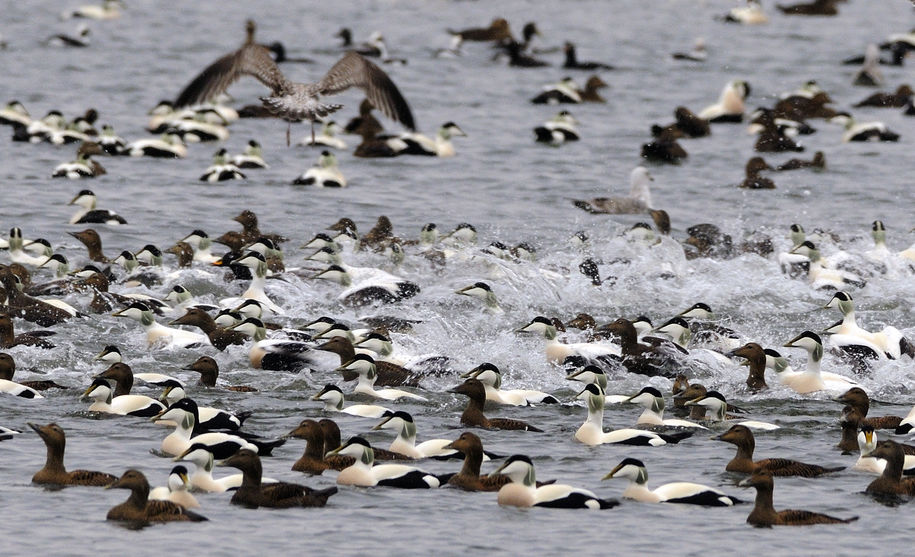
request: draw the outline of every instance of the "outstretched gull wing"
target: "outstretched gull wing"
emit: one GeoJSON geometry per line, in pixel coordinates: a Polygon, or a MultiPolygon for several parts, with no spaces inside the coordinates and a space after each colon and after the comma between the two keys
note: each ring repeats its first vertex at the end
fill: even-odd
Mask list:
{"type": "Polygon", "coordinates": [[[290,83],[281,72],[272,58],[268,49],[258,44],[246,44],[236,51],[218,59],[191,81],[179,95],[174,105],[180,107],[203,103],[226,91],[228,87],[244,75],[252,75],[273,91],[274,94],[280,94],[290,89],[290,83]]]}

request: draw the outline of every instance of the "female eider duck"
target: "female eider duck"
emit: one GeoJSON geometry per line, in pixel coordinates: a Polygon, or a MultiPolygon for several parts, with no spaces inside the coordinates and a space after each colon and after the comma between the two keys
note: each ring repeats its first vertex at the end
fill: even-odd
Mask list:
{"type": "Polygon", "coordinates": [[[846,467],[825,467],[782,458],[773,458],[753,461],[753,452],[755,448],[755,439],[753,433],[748,427],[741,425],[734,425],[727,431],[713,439],[727,442],[737,446],[737,454],[726,466],[726,472],[755,473],[763,469],[769,474],[776,476],[790,476],[813,477],[842,470],[846,467]]]}
{"type": "Polygon", "coordinates": [[[8,349],[17,346],[31,346],[46,349],[53,349],[54,345],[40,336],[28,332],[17,335],[15,333],[13,322],[9,314],[5,313],[0,313],[0,348],[8,349]]]}
{"type": "MultiPolygon", "coordinates": [[[[24,396],[27,398],[33,398],[36,391],[42,391],[54,388],[66,389],[68,387],[58,384],[51,380],[36,380],[17,382],[12,382],[16,371],[16,364],[14,358],[9,354],[4,352],[0,352],[0,380],[4,380],[10,382],[13,389],[18,391],[21,387],[33,392],[23,395],[16,392],[17,396],[24,396]]],[[[0,391],[11,392],[0,387],[0,391]]]]}
{"type": "Polygon", "coordinates": [[[877,444],[877,447],[865,456],[884,460],[886,464],[881,476],[870,483],[864,492],[873,495],[902,495],[911,496],[915,495],[915,478],[902,478],[905,456],[903,447],[895,441],[885,440],[877,444]]]}
{"type": "MultiPolygon", "coordinates": [[[[308,120],[312,122],[312,135],[314,135],[314,122],[339,109],[343,105],[322,103],[319,98],[324,95],[334,95],[354,86],[363,90],[369,100],[387,116],[402,123],[410,129],[415,129],[413,117],[408,104],[390,77],[376,65],[354,51],[347,52],[318,82],[309,84],[289,81],[278,68],[267,48],[254,41],[255,23],[249,19],[246,24],[247,39],[239,49],[218,59],[191,81],[179,95],[174,104],[177,108],[206,101],[225,91],[231,84],[243,75],[253,75],[271,90],[271,95],[261,99],[265,107],[273,114],[290,122],[308,120]]],[[[287,129],[287,144],[290,135],[287,129]]]]}
{"type": "Polygon", "coordinates": [[[449,392],[466,395],[469,399],[468,404],[461,416],[460,423],[465,426],[489,429],[520,430],[538,432],[543,431],[520,420],[505,418],[488,418],[482,413],[486,397],[485,388],[482,382],[477,379],[467,379],[460,385],[450,390],[449,392]]]}
{"type": "Polygon", "coordinates": [[[207,520],[206,518],[186,509],[180,505],[171,501],[155,500],[148,500],[150,488],[148,481],[141,471],[129,468],[119,479],[107,486],[109,488],[123,488],[131,490],[131,494],[125,502],[110,509],[107,514],[107,520],[121,521],[139,524],[145,524],[151,522],[191,521],[199,522],[207,520]]]}
{"type": "Polygon", "coordinates": [[[157,500],[170,501],[177,504],[186,509],[199,508],[200,504],[194,496],[188,492],[189,481],[187,468],[181,464],[172,468],[167,479],[167,485],[154,488],[149,492],[149,500],[157,500]]]}
{"type": "Polygon", "coordinates": [[[245,175],[239,171],[238,167],[228,160],[227,150],[223,148],[214,154],[212,164],[206,170],[204,174],[200,176],[199,180],[206,182],[218,182],[230,180],[245,179],[245,175]]]}
{"type": "Polygon", "coordinates": [[[124,4],[123,0],[102,0],[101,4],[87,4],[73,10],[61,12],[61,19],[76,18],[82,18],[100,20],[116,19],[120,17],[121,13],[120,11],[124,4]]]}
{"type": "Polygon", "coordinates": [[[633,214],[644,213],[652,208],[652,200],[649,185],[654,179],[645,167],[637,166],[630,174],[630,191],[628,197],[602,197],[589,200],[574,200],[573,204],[581,209],[593,214],[633,214]]]}
{"type": "Polygon", "coordinates": [[[533,404],[554,404],[560,402],[555,397],[545,392],[523,389],[513,389],[509,390],[501,389],[502,375],[498,367],[491,363],[485,362],[460,376],[464,378],[474,378],[479,380],[483,383],[486,390],[486,400],[502,404],[517,406],[525,406],[533,404]]]}
{"type": "Polygon", "coordinates": [[[687,504],[705,506],[732,506],[742,501],[729,496],[717,489],[704,485],[688,482],[675,482],[662,485],[652,490],[648,489],[647,485],[648,473],[643,461],[633,458],[625,458],[610,472],[601,479],[625,478],[629,480],[629,484],[622,494],[623,498],[650,503],[668,503],[687,504]]]}
{"type": "Polygon", "coordinates": [[[562,49],[565,56],[565,59],[562,67],[566,69],[595,70],[611,70],[615,67],[604,63],[591,61],[580,62],[577,58],[575,45],[573,43],[566,41],[563,45],[562,49]]]}
{"type": "Polygon", "coordinates": [[[585,400],[588,407],[588,414],[586,420],[579,428],[574,435],[575,439],[584,444],[591,446],[616,443],[632,445],[651,446],[660,446],[670,443],[677,443],[681,440],[692,435],[690,431],[680,432],[672,434],[660,434],[642,429],[626,428],[607,432],[603,431],[603,418],[605,399],[603,391],[597,384],[587,384],[577,398],[585,400]]]}
{"type": "Polygon", "coordinates": [[[202,309],[195,307],[189,307],[182,316],[170,322],[170,325],[189,325],[198,327],[206,334],[211,344],[216,348],[221,351],[225,350],[228,346],[245,344],[249,337],[242,332],[236,330],[219,327],[210,315],[202,309]]]}
{"type": "Polygon", "coordinates": [[[770,179],[759,175],[762,170],[775,170],[761,157],[753,157],[745,165],[745,179],[740,183],[739,187],[747,189],[776,189],[775,183],[770,179]]]}
{"type": "Polygon", "coordinates": [[[698,116],[712,123],[738,123],[743,121],[745,106],[744,102],[746,98],[750,93],[750,87],[747,82],[740,80],[733,80],[726,84],[720,95],[718,102],[705,108],[699,112],[698,116]]]}
{"type": "Polygon", "coordinates": [[[327,456],[340,455],[349,456],[355,459],[352,465],[339,472],[336,482],[340,485],[350,485],[360,487],[373,487],[378,486],[408,489],[421,489],[438,488],[445,480],[414,467],[402,464],[392,464],[374,465],[374,452],[370,444],[364,439],[360,437],[352,437],[345,444],[330,452],[327,456]]]}
{"type": "Polygon", "coordinates": [[[820,170],[825,169],[826,165],[825,155],[824,155],[823,151],[816,151],[812,159],[808,160],[793,158],[779,165],[775,169],[778,171],[786,171],[804,168],[811,168],[815,170],[820,170]]]}
{"type": "Polygon", "coordinates": [[[242,483],[231,498],[231,503],[249,508],[267,507],[276,508],[303,507],[322,507],[326,505],[328,498],[337,492],[337,487],[332,487],[320,490],[316,490],[302,485],[282,482],[268,483],[262,483],[262,466],[260,458],[256,452],[246,449],[241,449],[223,462],[224,465],[237,468],[242,471],[243,478],[242,483]]]}
{"type": "Polygon", "coordinates": [[[452,449],[464,455],[463,465],[460,471],[449,478],[447,484],[468,491],[497,491],[504,485],[510,482],[510,478],[502,474],[492,474],[481,476],[480,472],[481,464],[485,455],[482,443],[478,436],[470,432],[463,432],[460,437],[444,447],[446,449],[452,449]]]}
{"type": "Polygon", "coordinates": [[[827,515],[804,510],[789,510],[775,511],[773,504],[773,496],[774,486],[773,475],[769,470],[760,469],[753,472],[752,476],[743,480],[738,484],[742,487],[754,487],[757,491],[754,508],[747,518],[747,523],[761,527],[770,527],[774,525],[786,525],[790,526],[824,524],[842,524],[856,521],[858,517],[843,519],[827,515]]]}
{"type": "Polygon", "coordinates": [[[295,185],[312,185],[318,187],[326,187],[341,188],[347,186],[347,182],[337,165],[337,158],[330,151],[324,150],[321,154],[316,165],[310,168],[292,182],[295,185]]]}
{"type": "MultiPolygon", "coordinates": [[[[701,406],[709,409],[712,413],[712,420],[722,423],[728,421],[727,413],[728,404],[723,395],[719,391],[712,390],[703,395],[690,400],[686,404],[690,406],[701,406]]],[[[736,423],[749,428],[769,431],[779,429],[780,426],[766,422],[751,420],[744,420],[736,423]]]]}
{"type": "Polygon", "coordinates": [[[324,402],[324,412],[341,412],[355,416],[375,418],[381,418],[387,413],[393,413],[387,408],[376,405],[357,404],[344,407],[344,395],[338,386],[330,384],[326,384],[323,389],[310,399],[324,402]]]}
{"type": "Polygon", "coordinates": [[[89,141],[81,144],[76,153],[77,158],[70,162],[61,164],[57,166],[52,174],[53,178],[64,177],[71,179],[92,178],[106,174],[106,171],[102,165],[89,157],[96,155],[104,154],[104,152],[97,142],[89,141]]]}
{"type": "Polygon", "coordinates": [[[54,422],[43,426],[29,422],[28,425],[42,438],[48,450],[44,467],[33,475],[32,482],[38,484],[47,484],[67,486],[106,486],[117,480],[116,476],[103,472],[84,470],[74,470],[68,472],[64,466],[64,456],[66,441],[64,430],[54,422]]]}
{"type": "Polygon", "coordinates": [[[234,156],[231,162],[237,167],[243,169],[261,169],[269,167],[263,158],[263,150],[259,142],[253,139],[248,141],[247,145],[243,153],[234,156]]]}
{"type": "Polygon", "coordinates": [[[500,506],[565,508],[606,509],[612,508],[618,505],[618,501],[611,499],[607,500],[599,498],[592,491],[563,484],[549,484],[537,488],[533,463],[526,455],[513,455],[492,474],[502,474],[511,478],[511,483],[505,485],[498,490],[498,502],[500,506]]]}
{"type": "Polygon", "coordinates": [[[91,190],[85,189],[79,191],[69,203],[69,205],[77,205],[80,209],[70,217],[69,224],[106,224],[111,225],[128,224],[125,219],[113,211],[106,209],[96,209],[97,197],[91,190]]]}
{"type": "Polygon", "coordinates": [[[862,424],[870,425],[876,429],[895,429],[900,427],[903,422],[903,418],[898,416],[888,415],[890,416],[867,417],[869,412],[870,400],[866,392],[861,387],[852,387],[834,400],[843,404],[849,405],[859,414],[862,419],[862,424]]]}

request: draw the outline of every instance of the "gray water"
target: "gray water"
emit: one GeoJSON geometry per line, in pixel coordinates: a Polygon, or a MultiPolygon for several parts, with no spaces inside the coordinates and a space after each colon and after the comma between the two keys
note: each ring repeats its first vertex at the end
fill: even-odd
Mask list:
{"type": "MultiPolygon", "coordinates": [[[[36,118],[55,107],[71,117],[92,106],[128,140],[145,136],[146,111],[163,98],[172,98],[201,68],[242,42],[244,18],[256,17],[261,41],[284,40],[290,55],[314,57],[316,64],[282,66],[292,80],[313,81],[339,56],[332,34],[346,24],[358,39],[383,30],[393,56],[409,58],[408,66],[387,68],[410,102],[421,129],[431,134],[442,121],[455,120],[470,137],[455,139],[456,158],[368,160],[337,154],[351,187],[343,190],[308,190],[287,185],[317,159],[317,151],[285,146],[285,125],[276,121],[239,121],[225,147],[238,153],[251,137],[263,143],[269,167],[236,184],[204,185],[197,181],[218,146],[192,144],[184,161],[101,159],[109,174],[87,184],[49,179],[54,165],[72,158],[73,148],[0,141],[0,179],[3,185],[0,230],[19,225],[28,237],[44,237],[79,265],[85,252],[69,235],[67,200],[86,186],[131,222],[124,228],[99,227],[108,255],[150,243],[165,248],[197,227],[215,236],[238,226],[230,219],[246,207],[259,214],[262,229],[291,237],[284,250],[288,267],[302,265],[301,243],[345,215],[366,232],[382,213],[392,218],[398,236],[414,239],[427,221],[446,231],[463,221],[477,225],[480,248],[497,239],[512,246],[524,240],[538,247],[537,263],[505,263],[470,249],[442,270],[413,255],[396,272],[422,285],[420,296],[391,308],[355,311],[337,304],[335,286],[295,277],[267,289],[297,325],[326,313],[353,322],[365,314],[384,313],[423,319],[413,335],[394,338],[408,352],[446,354],[463,371],[489,360],[502,367],[506,387],[538,388],[571,402],[576,391],[543,357],[543,342],[511,332],[540,313],[568,318],[587,310],[603,321],[646,314],[659,323],[699,300],[710,304],[724,323],[765,346],[780,346],[804,329],[818,330],[839,317],[835,311],[817,311],[831,296],[780,274],[776,261],[747,254],[731,261],[685,260],[670,242],[648,250],[618,236],[645,216],[592,216],[575,209],[569,200],[624,193],[651,123],[667,123],[678,104],[697,110],[715,101],[724,83],[738,77],[752,83],[748,106],[771,105],[778,94],[814,79],[845,109],[872,91],[850,86],[853,69],[837,63],[883,37],[912,27],[912,5],[904,1],[842,3],[838,18],[784,18],[766,1],[770,24],[745,28],[713,20],[736,3],[722,1],[451,2],[406,0],[350,3],[194,2],[174,12],[158,2],[132,1],[119,20],[92,23],[92,47],[54,50],[41,44],[43,37],[76,27],[56,16],[73,2],[6,2],[1,31],[11,47],[0,54],[4,72],[0,100],[20,99],[36,118]],[[516,28],[533,19],[543,31],[540,48],[576,41],[580,58],[610,62],[608,104],[570,107],[581,123],[582,141],[555,149],[534,145],[531,130],[558,110],[527,103],[542,85],[563,78],[559,54],[545,55],[554,68],[512,69],[491,61],[488,47],[470,44],[458,60],[433,60],[431,50],[448,45],[444,29],[484,24],[499,14],[516,28]],[[452,292],[479,279],[490,282],[507,312],[494,317],[452,292]],[[617,284],[596,289],[574,269],[588,255],[607,261],[600,271],[617,276],[617,284]],[[705,64],[674,64],[668,53],[688,49],[696,36],[705,36],[711,55],[705,64]],[[569,247],[567,238],[582,229],[593,238],[583,253],[569,247]]],[[[36,401],[2,398],[0,424],[28,432],[2,445],[3,554],[56,554],[319,552],[350,554],[584,553],[795,554],[909,553],[909,506],[883,507],[861,493],[871,478],[849,470],[821,479],[778,479],[774,504],[862,518],[852,525],[758,530],[744,524],[749,507],[711,509],[631,503],[600,513],[499,508],[495,494],[343,488],[324,509],[248,511],[228,504],[229,495],[199,495],[207,523],[163,525],[132,532],[104,521],[106,510],[124,499],[125,493],[81,488],[48,491],[29,484],[44,459],[44,446],[24,423],[56,421],[68,432],[67,466],[120,472],[132,466],[143,470],[154,485],[163,485],[172,462],[151,454],[166,432],[142,420],[89,416],[77,395],[102,368],[90,360],[105,344],[117,343],[136,372],[157,371],[196,381],[180,368],[204,352],[218,358],[224,383],[255,385],[259,394],[190,390],[201,404],[255,412],[247,428],[268,435],[282,435],[306,417],[321,417],[320,405],[307,400],[334,374],[265,372],[249,369],[246,349],[150,351],[134,323],[96,315],[56,327],[56,351],[13,348],[21,379],[48,378],[75,387],[36,401]]],[[[897,110],[859,110],[860,120],[880,119],[903,136],[897,144],[842,144],[840,127],[816,120],[803,157],[824,149],[829,170],[776,174],[776,191],[738,190],[754,140],[742,126],[715,126],[710,138],[683,142],[691,157],[680,166],[652,166],[654,204],[670,212],[676,240],[693,224],[712,221],[737,238],[759,230],[772,236],[779,250],[788,249],[787,226],[794,222],[840,235],[824,252],[870,250],[870,222],[884,220],[892,250],[910,245],[912,123],[897,110]]],[[[619,446],[585,448],[572,438],[586,409],[572,405],[494,409],[488,415],[520,417],[547,433],[479,432],[490,451],[532,455],[540,477],[589,488],[606,497],[619,497],[623,483],[598,481],[623,458],[631,455],[647,462],[652,487],[671,481],[696,481],[752,501],[723,470],[734,449],[700,434],[675,446],[648,449],[619,446]]],[[[763,420],[779,422],[783,429],[757,435],[758,457],[785,456],[829,465],[854,464],[837,451],[839,406],[823,394],[804,399],[769,379],[771,389],[755,396],[744,391],[745,368],[694,359],[687,371],[763,420]]],[[[891,323],[910,336],[915,332],[911,272],[897,266],[854,292],[860,323],[872,330],[891,323]]],[[[429,404],[397,404],[415,415],[420,439],[458,437],[463,398],[444,392],[460,380],[449,376],[425,381],[429,404]]],[[[905,414],[912,403],[912,361],[879,363],[861,382],[876,400],[871,414],[905,414]]],[[[152,293],[163,295],[180,282],[211,303],[245,289],[201,268],[170,277],[152,293]]],[[[288,470],[304,446],[294,439],[264,462],[266,475],[319,487],[333,486],[333,474],[311,479],[288,470]]],[[[344,437],[359,434],[384,447],[390,432],[370,432],[372,420],[338,418],[344,437]]],[[[632,393],[649,383],[668,393],[670,381],[625,375],[610,385],[613,393],[632,393]]],[[[229,90],[239,105],[255,102],[264,87],[246,77],[229,90]]],[[[640,407],[608,406],[606,427],[634,424],[640,407]]],[[[911,80],[911,67],[883,68],[887,90],[911,80]]],[[[354,114],[359,93],[346,92],[339,122],[354,114]]],[[[458,463],[422,462],[429,472],[457,471],[458,463]]],[[[851,375],[851,369],[827,355],[823,369],[851,375]]],[[[349,264],[384,264],[383,257],[359,254],[349,264]]],[[[84,308],[89,299],[72,295],[67,301],[84,308]]],[[[802,368],[804,355],[782,348],[802,368]]],[[[294,140],[308,132],[298,124],[294,140]]],[[[17,320],[18,331],[35,328],[17,320]]]]}

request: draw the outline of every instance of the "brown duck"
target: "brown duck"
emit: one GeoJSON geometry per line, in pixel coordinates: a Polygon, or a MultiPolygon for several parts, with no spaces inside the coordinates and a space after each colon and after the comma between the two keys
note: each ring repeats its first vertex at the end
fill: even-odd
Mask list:
{"type": "MultiPolygon", "coordinates": [[[[0,379],[12,381],[16,370],[16,366],[14,358],[10,355],[0,351],[0,379]]],[[[33,381],[23,381],[17,383],[38,391],[42,391],[54,388],[61,388],[66,389],[67,387],[56,383],[50,380],[35,380],[33,381]]]]}
{"type": "Polygon", "coordinates": [[[29,422],[28,425],[42,438],[47,448],[46,462],[43,468],[34,474],[32,482],[38,484],[48,484],[68,486],[107,486],[116,481],[117,477],[111,474],[96,471],[82,470],[67,471],[64,465],[64,456],[66,440],[64,430],[54,422],[43,426],[29,422]]]}
{"type": "Polygon", "coordinates": [[[253,242],[262,237],[268,238],[277,244],[287,241],[287,238],[277,234],[271,234],[263,233],[259,230],[258,219],[254,212],[247,210],[245,210],[232,219],[242,225],[243,229],[242,234],[244,243],[248,244],[253,242]]]}
{"type": "MultiPolygon", "coordinates": [[[[402,366],[376,359],[375,363],[377,375],[375,383],[376,387],[403,386],[418,387],[420,378],[402,366]]],[[[318,350],[329,351],[339,355],[342,365],[353,360],[356,354],[354,345],[350,340],[342,336],[336,336],[316,347],[318,350]]],[[[351,381],[358,379],[358,374],[351,370],[343,370],[343,381],[351,381]]]]}
{"type": "Polygon", "coordinates": [[[734,425],[729,430],[714,438],[737,446],[737,455],[726,465],[726,470],[730,472],[753,473],[759,470],[764,470],[775,476],[789,476],[816,477],[824,474],[841,470],[846,467],[825,467],[782,458],[773,458],[753,461],[753,452],[755,448],[755,441],[752,431],[744,425],[734,425]]]}
{"type": "Polygon", "coordinates": [[[149,500],[148,497],[150,489],[149,484],[143,473],[135,469],[129,469],[121,477],[107,487],[131,489],[131,494],[125,502],[110,509],[107,515],[107,520],[122,521],[141,524],[152,522],[191,521],[198,522],[208,520],[204,517],[188,510],[174,502],[163,500],[149,500]]]}
{"type": "Polygon", "coordinates": [[[682,354],[686,351],[672,342],[665,339],[653,339],[651,344],[645,344],[638,342],[638,334],[632,322],[624,318],[620,318],[600,329],[616,336],[620,343],[623,364],[630,373],[634,373],[651,376],[670,375],[670,368],[678,363],[682,354]]]}
{"type": "MultiPolygon", "coordinates": [[[[201,356],[194,362],[182,369],[198,372],[201,376],[198,384],[208,387],[216,387],[216,382],[219,372],[218,364],[212,357],[206,356],[201,356]]],[[[235,392],[258,392],[255,388],[243,385],[241,386],[228,386],[224,389],[235,392]]]]}
{"type": "Polygon", "coordinates": [[[859,387],[853,387],[834,400],[850,406],[853,408],[864,418],[862,424],[866,424],[870,425],[875,429],[894,429],[899,426],[903,418],[898,416],[867,417],[869,409],[869,398],[866,392],[859,387]]]}
{"type": "Polygon", "coordinates": [[[471,432],[463,432],[459,438],[444,447],[457,450],[464,454],[464,459],[461,471],[450,478],[447,483],[451,485],[467,491],[497,491],[504,485],[511,482],[510,477],[500,474],[481,476],[480,471],[483,455],[483,446],[479,437],[471,432]]]}
{"type": "Polygon", "coordinates": [[[451,392],[468,396],[470,401],[460,417],[461,424],[470,427],[478,427],[489,429],[520,430],[538,432],[543,431],[520,420],[504,418],[495,418],[489,419],[482,413],[485,400],[485,387],[478,379],[467,379],[464,383],[450,390],[451,392]]]}
{"type": "Polygon", "coordinates": [[[321,490],[315,490],[302,485],[282,482],[262,484],[262,468],[260,457],[252,451],[247,449],[241,449],[231,457],[224,461],[225,465],[237,468],[242,471],[243,477],[242,484],[231,498],[231,503],[249,508],[268,507],[278,508],[299,507],[322,507],[326,505],[328,498],[337,492],[337,487],[332,487],[321,490]]]}
{"type": "Polygon", "coordinates": [[[339,427],[335,421],[326,418],[317,421],[324,435],[324,460],[333,470],[340,471],[354,464],[355,459],[349,456],[336,454],[327,456],[328,453],[338,448],[342,445],[341,438],[341,433],[339,427]]]}
{"type": "Polygon", "coordinates": [[[765,369],[766,357],[763,347],[757,343],[748,343],[743,346],[734,350],[727,355],[730,356],[738,356],[746,359],[744,365],[748,366],[749,371],[746,383],[748,387],[751,391],[757,391],[768,388],[765,379],[765,369]]]}
{"type": "Polygon", "coordinates": [[[740,183],[739,187],[749,189],[776,189],[775,183],[770,179],[759,175],[762,170],[774,170],[762,157],[753,157],[746,162],[745,171],[745,179],[740,183]]]}
{"type": "Polygon", "coordinates": [[[748,487],[755,487],[757,491],[754,508],[746,520],[750,524],[762,527],[770,527],[774,525],[803,525],[848,523],[857,520],[858,517],[843,519],[815,512],[802,510],[791,510],[775,511],[773,504],[774,483],[772,475],[768,470],[761,469],[754,472],[752,476],[740,482],[739,486],[748,487]]]}
{"type": "Polygon", "coordinates": [[[58,324],[74,316],[72,313],[61,308],[29,295],[20,289],[21,279],[6,266],[0,266],[0,282],[7,293],[7,312],[15,316],[46,327],[58,324]]]}
{"type": "Polygon", "coordinates": [[[213,318],[205,310],[195,307],[191,307],[186,310],[184,315],[172,321],[169,325],[191,325],[200,328],[208,337],[212,345],[216,348],[221,351],[232,345],[240,345],[246,343],[249,337],[242,332],[217,326],[213,318]]]}
{"type": "Polygon", "coordinates": [[[871,482],[866,488],[865,493],[876,495],[905,495],[910,496],[915,495],[915,478],[902,478],[904,465],[905,451],[901,445],[891,440],[885,440],[878,443],[875,449],[865,456],[869,456],[886,460],[887,464],[881,476],[871,482]]]}
{"type": "Polygon", "coordinates": [[[79,232],[69,232],[69,234],[84,244],[88,251],[89,260],[100,263],[109,263],[110,260],[103,254],[101,238],[95,230],[90,228],[79,232]]]}
{"type": "Polygon", "coordinates": [[[17,346],[30,346],[47,349],[51,349],[55,346],[34,332],[28,333],[15,334],[12,320],[8,314],[0,313],[0,348],[7,349],[17,346]]]}

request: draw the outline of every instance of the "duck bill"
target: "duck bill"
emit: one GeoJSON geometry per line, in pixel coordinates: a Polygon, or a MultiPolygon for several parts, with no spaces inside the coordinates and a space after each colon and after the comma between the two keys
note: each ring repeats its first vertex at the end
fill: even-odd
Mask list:
{"type": "Polygon", "coordinates": [[[388,416],[383,420],[372,428],[372,430],[380,430],[384,428],[385,424],[386,424],[394,417],[392,416],[388,416]]]}

